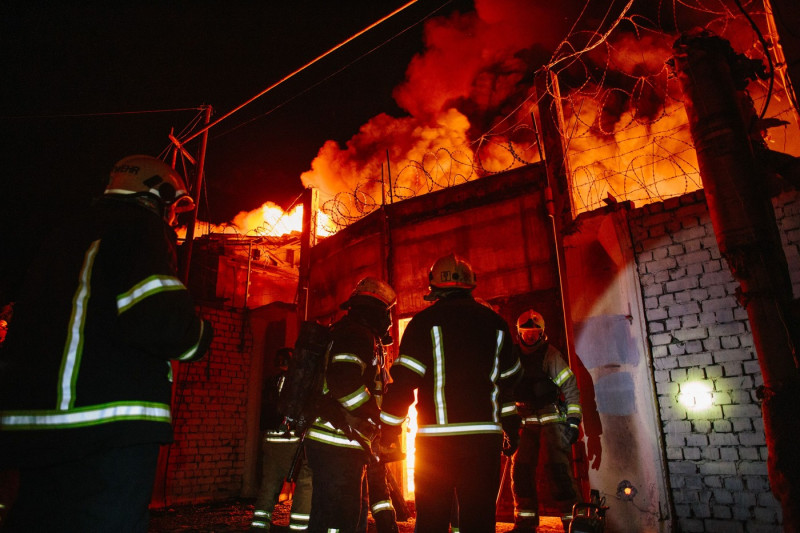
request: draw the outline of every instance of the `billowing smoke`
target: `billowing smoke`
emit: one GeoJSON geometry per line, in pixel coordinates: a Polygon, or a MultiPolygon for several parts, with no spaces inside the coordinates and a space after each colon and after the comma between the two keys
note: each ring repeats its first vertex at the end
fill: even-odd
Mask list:
{"type": "Polygon", "coordinates": [[[393,199],[419,194],[477,177],[474,163],[477,150],[483,169],[503,170],[513,163],[507,150],[494,149],[495,144],[480,145],[470,144],[499,117],[509,112],[529,95],[533,71],[543,63],[568,29],[569,13],[576,10],[579,2],[559,2],[557,7],[523,0],[477,0],[474,11],[431,19],[425,26],[424,51],[413,58],[406,70],[406,80],[393,91],[393,98],[409,115],[397,118],[382,114],[371,119],[342,147],[330,140],[321,148],[310,169],[300,177],[304,185],[319,188],[323,202],[339,195],[336,208],[343,217],[356,216],[385,200],[390,171],[393,199]]]}
{"type": "Polygon", "coordinates": [[[346,225],[385,202],[396,201],[535,161],[539,158],[532,125],[536,104],[533,76],[546,64],[558,75],[561,92],[574,200],[577,211],[595,208],[609,195],[643,203],[688,192],[701,186],[680,92],[666,64],[679,31],[701,24],[731,41],[737,51],[758,55],[753,32],[740,12],[720,1],[716,10],[694,10],[681,4],[681,16],[656,12],[663,7],[643,2],[646,13],[630,10],[633,3],[574,0],[535,3],[528,0],[475,0],[475,11],[430,19],[424,27],[424,51],[414,57],[406,68],[406,80],[393,91],[393,97],[407,115],[396,118],[382,113],[369,120],[344,146],[327,140],[301,179],[303,185],[319,188],[323,208],[338,226],[346,225]],[[682,27],[661,29],[656,22],[666,20],[682,27]]]}

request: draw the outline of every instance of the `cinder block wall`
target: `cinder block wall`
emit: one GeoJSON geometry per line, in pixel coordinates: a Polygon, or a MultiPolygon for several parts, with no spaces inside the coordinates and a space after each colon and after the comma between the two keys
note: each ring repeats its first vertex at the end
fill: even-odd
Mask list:
{"type": "Polygon", "coordinates": [[[251,363],[252,340],[243,309],[205,307],[201,306],[198,312],[214,324],[215,336],[209,355],[201,361],[179,365],[175,381],[173,407],[175,439],[166,456],[166,499],[168,504],[221,500],[240,496],[244,467],[248,375],[251,363]]]}
{"type": "MultiPolygon", "coordinates": [[[[719,251],[709,216],[703,190],[677,198],[645,206],[630,213],[630,223],[640,279],[653,358],[656,387],[663,427],[670,482],[680,529],[685,532],[726,532],[780,531],[780,508],[770,490],[766,464],[767,452],[759,402],[756,398],[756,388],[763,383],[746,312],[737,302],[735,291],[738,286],[719,251]],[[687,383],[701,381],[711,386],[713,404],[709,409],[697,412],[688,411],[677,400],[687,383]]],[[[800,287],[800,203],[797,193],[782,193],[774,202],[796,296],[800,287]]]]}

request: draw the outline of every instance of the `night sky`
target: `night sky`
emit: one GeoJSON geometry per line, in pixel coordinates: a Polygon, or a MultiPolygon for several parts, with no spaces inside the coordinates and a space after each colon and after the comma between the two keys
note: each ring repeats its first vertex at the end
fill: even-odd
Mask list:
{"type": "MultiPolygon", "coordinates": [[[[298,1],[116,1],[10,0],[0,4],[2,176],[0,180],[0,264],[25,256],[48,228],[63,223],[70,210],[81,209],[102,193],[110,167],[123,156],[139,153],[163,155],[170,146],[169,132],[179,135],[202,120],[201,105],[212,105],[214,122],[288,75],[408,2],[404,0],[298,1]]],[[[602,33],[628,3],[623,0],[563,0],[556,3],[519,0],[476,0],[481,17],[470,16],[476,6],[469,0],[418,0],[415,4],[342,47],[210,129],[203,192],[199,200],[199,219],[220,225],[269,201],[287,209],[304,189],[300,177],[315,164],[333,177],[356,177],[379,166],[390,149],[398,160],[441,146],[431,135],[474,141],[528,96],[534,70],[548,60],[565,35],[575,35],[577,48],[586,35],[575,23],[602,33]],[[452,106],[465,116],[460,126],[439,116],[452,106]],[[426,23],[433,31],[423,38],[426,23]],[[324,145],[326,158],[317,157],[324,145]]],[[[652,21],[669,22],[677,19],[650,1],[635,3],[652,21]]],[[[353,180],[342,179],[338,190],[352,190],[353,180]]],[[[186,146],[197,155],[200,136],[186,146]]],[[[646,54],[632,54],[641,64],[645,68],[646,54]]],[[[696,10],[682,7],[681,12],[694,18],[696,10]]]]}
{"type": "MultiPolygon", "coordinates": [[[[181,132],[199,116],[198,107],[206,103],[214,108],[212,121],[240,105],[279,80],[407,2],[366,0],[341,2],[203,2],[4,2],[0,22],[3,67],[2,100],[3,156],[2,201],[4,227],[24,232],[43,217],[55,224],[64,211],[86,203],[102,191],[109,167],[121,157],[134,153],[161,154],[169,145],[169,131],[181,132]]],[[[239,211],[249,211],[269,200],[285,207],[303,190],[300,178],[325,140],[347,141],[368,118],[381,112],[403,115],[391,97],[391,90],[403,80],[406,65],[422,45],[422,20],[428,15],[471,10],[470,1],[422,0],[310,67],[210,129],[206,168],[207,193],[201,204],[201,218],[215,222],[229,221],[239,211]]],[[[199,136],[187,146],[196,153],[201,145],[199,136]]]]}

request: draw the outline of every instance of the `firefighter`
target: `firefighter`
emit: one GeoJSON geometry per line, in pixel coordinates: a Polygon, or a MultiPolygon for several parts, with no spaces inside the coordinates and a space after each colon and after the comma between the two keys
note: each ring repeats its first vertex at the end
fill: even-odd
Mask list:
{"type": "Polygon", "coordinates": [[[518,448],[512,458],[512,488],[515,510],[515,532],[535,532],[539,519],[536,477],[541,448],[545,448],[543,470],[553,487],[552,496],[561,512],[564,530],[568,531],[572,515],[572,506],[580,500],[578,487],[571,465],[571,447],[578,440],[581,411],[579,392],[575,376],[560,352],[547,341],[544,319],[540,313],[529,308],[517,318],[516,327],[519,343],[516,347],[523,365],[523,374],[514,394],[517,410],[522,420],[518,448]]]}
{"type": "Polygon", "coordinates": [[[501,475],[501,453],[505,423],[513,419],[514,409],[511,392],[521,366],[513,354],[509,329],[504,319],[489,307],[477,301],[471,294],[477,282],[472,266],[463,258],[453,253],[436,260],[428,272],[429,292],[424,299],[435,303],[414,316],[407,326],[400,345],[400,355],[392,366],[393,383],[384,396],[381,415],[381,444],[388,449],[398,446],[400,429],[416,392],[417,425],[415,472],[415,496],[418,532],[441,533],[448,532],[455,496],[458,506],[458,528],[462,533],[495,531],[495,502],[501,475]]]}
{"type": "MultiPolygon", "coordinates": [[[[261,418],[263,461],[262,466],[262,478],[255,504],[253,518],[250,528],[252,532],[270,532],[273,512],[298,449],[300,439],[295,432],[284,424],[283,418],[278,411],[278,398],[284,386],[293,349],[285,347],[278,350],[275,357],[275,365],[279,372],[264,384],[261,418]]],[[[292,494],[292,502],[289,520],[289,528],[293,531],[303,531],[307,529],[310,516],[312,483],[311,471],[306,462],[301,460],[297,477],[292,494]]]]}
{"type": "MultiPolygon", "coordinates": [[[[347,301],[340,306],[347,313],[332,326],[332,339],[325,372],[324,393],[318,408],[319,415],[307,432],[305,442],[306,453],[313,477],[312,504],[309,531],[353,533],[358,527],[362,502],[362,485],[368,462],[375,459],[370,447],[377,434],[380,413],[375,396],[376,390],[382,390],[383,344],[391,344],[391,308],[396,302],[395,292],[387,283],[372,277],[367,277],[358,282],[347,301]]],[[[382,495],[371,494],[369,499],[373,505],[372,514],[380,533],[397,531],[395,513],[388,490],[384,483],[382,495]]],[[[380,489],[375,482],[370,488],[373,492],[380,489]]]]}
{"type": "Polygon", "coordinates": [[[210,323],[198,316],[188,290],[177,276],[176,239],[173,227],[177,213],[194,208],[181,175],[157,158],[136,155],[121,159],[113,168],[104,194],[88,210],[82,210],[70,221],[59,221],[53,235],[44,241],[15,296],[13,324],[0,355],[0,466],[19,469],[19,491],[4,532],[56,531],[63,532],[107,531],[146,532],[160,445],[173,441],[170,410],[172,379],[170,360],[189,362],[203,357],[213,337],[210,323]]]}

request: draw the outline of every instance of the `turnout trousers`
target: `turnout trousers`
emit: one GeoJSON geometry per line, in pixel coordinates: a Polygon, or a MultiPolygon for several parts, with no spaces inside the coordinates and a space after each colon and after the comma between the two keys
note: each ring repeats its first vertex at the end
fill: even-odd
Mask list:
{"type": "Polygon", "coordinates": [[[374,519],[377,533],[397,533],[398,529],[396,520],[396,516],[387,479],[387,466],[382,463],[371,463],[367,466],[366,474],[362,488],[362,505],[358,533],[363,533],[367,531],[367,515],[369,511],[374,519]]]}
{"type": "Polygon", "coordinates": [[[567,438],[565,424],[553,423],[523,426],[520,437],[519,446],[512,459],[512,488],[515,512],[515,525],[522,530],[533,529],[539,524],[539,504],[537,490],[537,469],[539,465],[540,452],[544,452],[543,475],[547,476],[553,488],[552,498],[562,514],[562,521],[571,519],[572,505],[578,502],[579,492],[572,470],[571,459],[571,446],[567,438]]]}
{"type": "Polygon", "coordinates": [[[427,533],[448,533],[455,497],[458,504],[458,528],[461,533],[495,533],[496,498],[500,484],[502,433],[451,436],[416,436],[415,483],[415,501],[417,513],[417,531],[427,533]]]}
{"type": "MultiPolygon", "coordinates": [[[[263,455],[262,478],[260,487],[255,504],[253,520],[251,526],[252,530],[260,529],[266,532],[270,530],[273,512],[285,480],[300,442],[282,441],[271,441],[267,435],[263,441],[263,455]]],[[[312,486],[311,471],[304,457],[302,457],[293,492],[289,526],[291,531],[303,531],[307,529],[310,516],[312,486]]]]}
{"type": "Polygon", "coordinates": [[[359,524],[362,496],[361,490],[366,467],[366,455],[364,450],[333,445],[306,439],[305,444],[307,459],[312,472],[313,483],[311,512],[308,532],[314,533],[356,533],[359,524]]]}
{"type": "Polygon", "coordinates": [[[150,503],[156,472],[160,444],[148,443],[103,451],[71,462],[38,468],[20,469],[18,497],[9,514],[9,520],[2,531],[10,533],[43,533],[48,532],[71,533],[144,533],[148,531],[150,503]]]}

